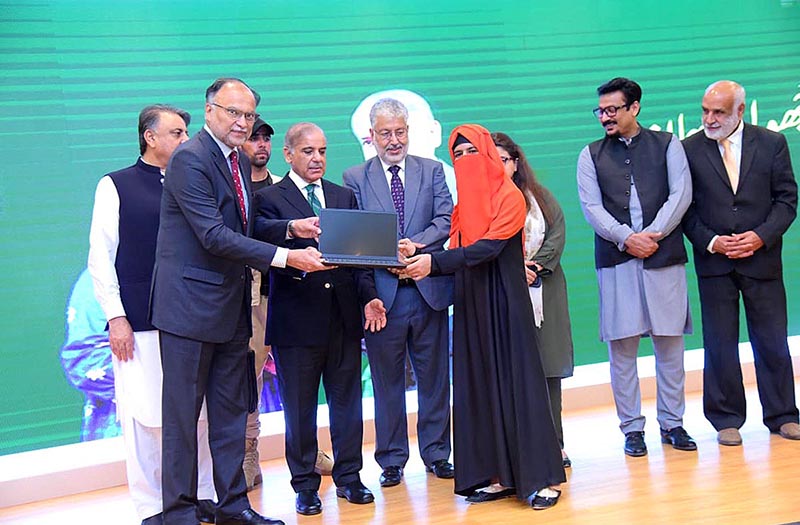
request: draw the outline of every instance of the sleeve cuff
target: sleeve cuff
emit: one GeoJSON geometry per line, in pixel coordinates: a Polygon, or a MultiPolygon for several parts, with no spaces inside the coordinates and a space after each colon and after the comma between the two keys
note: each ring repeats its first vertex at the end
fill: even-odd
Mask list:
{"type": "Polygon", "coordinates": [[[289,250],[283,247],[277,247],[274,255],[270,264],[273,267],[281,268],[285,268],[287,262],[289,250]]]}
{"type": "Polygon", "coordinates": [[[716,240],[717,240],[719,236],[718,235],[714,235],[710,241],[707,246],[707,251],[712,254],[715,253],[713,249],[714,244],[716,240]]]}

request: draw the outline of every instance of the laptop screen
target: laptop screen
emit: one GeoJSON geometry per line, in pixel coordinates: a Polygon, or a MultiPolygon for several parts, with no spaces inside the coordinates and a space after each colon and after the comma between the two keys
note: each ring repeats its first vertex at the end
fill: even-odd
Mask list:
{"type": "Polygon", "coordinates": [[[397,218],[395,213],[390,213],[359,210],[325,208],[320,211],[320,227],[322,231],[319,242],[319,250],[325,255],[341,255],[397,258],[397,218]]]}

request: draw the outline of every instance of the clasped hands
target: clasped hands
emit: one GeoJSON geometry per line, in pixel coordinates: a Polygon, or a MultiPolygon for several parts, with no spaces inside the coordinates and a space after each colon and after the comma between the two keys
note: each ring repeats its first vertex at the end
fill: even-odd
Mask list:
{"type": "Polygon", "coordinates": [[[635,257],[642,259],[647,258],[657,251],[659,246],[657,241],[661,238],[662,232],[652,232],[644,231],[631,234],[627,238],[624,243],[626,252],[635,257]]]}
{"type": "Polygon", "coordinates": [[[764,246],[762,239],[752,230],[740,234],[724,235],[718,236],[715,240],[712,249],[714,253],[722,254],[731,259],[737,259],[750,257],[759,249],[764,246]]]}

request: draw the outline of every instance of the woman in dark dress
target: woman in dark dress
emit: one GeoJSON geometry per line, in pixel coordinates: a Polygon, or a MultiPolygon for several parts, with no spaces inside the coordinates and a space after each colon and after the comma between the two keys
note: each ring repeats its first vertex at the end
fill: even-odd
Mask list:
{"type": "Polygon", "coordinates": [[[566,279],[560,261],[565,245],[565,222],[562,210],[552,193],[539,183],[522,149],[507,134],[498,132],[491,135],[497,148],[506,174],[523,193],[526,200],[527,214],[525,229],[525,251],[526,275],[537,328],[539,348],[547,382],[552,416],[560,444],[564,468],[572,465],[564,449],[564,443],[561,413],[562,407],[561,379],[574,375],[574,355],[568,304],[566,279]]]}
{"type": "Polygon", "coordinates": [[[548,508],[556,504],[560,494],[557,486],[566,480],[562,464],[559,444],[550,413],[546,382],[537,346],[533,312],[527,291],[522,240],[526,214],[525,198],[505,173],[489,132],[481,126],[470,124],[455,128],[449,142],[457,180],[458,203],[453,212],[449,249],[443,252],[415,255],[408,260],[407,273],[418,280],[428,275],[455,273],[453,349],[453,406],[455,491],[471,502],[485,502],[515,495],[522,500],[529,500],[535,509],[548,508]]]}

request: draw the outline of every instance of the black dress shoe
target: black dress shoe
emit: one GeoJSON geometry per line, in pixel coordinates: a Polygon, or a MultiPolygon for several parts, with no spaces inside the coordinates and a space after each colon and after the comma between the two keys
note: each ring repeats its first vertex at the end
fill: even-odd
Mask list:
{"type": "Polygon", "coordinates": [[[555,506],[558,501],[561,494],[560,490],[551,489],[557,493],[555,497],[542,496],[537,493],[533,498],[531,502],[531,505],[534,510],[544,510],[555,506]]]}
{"type": "Polygon", "coordinates": [[[249,508],[234,516],[230,516],[225,518],[218,518],[216,522],[219,525],[285,525],[283,521],[262,516],[250,508],[249,508]]]}
{"type": "Polygon", "coordinates": [[[562,464],[563,468],[571,468],[572,464],[571,460],[568,456],[564,456],[562,459],[562,464]]]}
{"type": "Polygon", "coordinates": [[[379,479],[381,487],[390,487],[395,486],[400,484],[403,475],[403,471],[402,467],[394,466],[389,466],[384,469],[379,479]]]}
{"type": "Polygon", "coordinates": [[[197,517],[198,521],[205,523],[215,523],[215,512],[216,508],[215,503],[211,500],[199,500],[197,508],[197,517]]]}
{"type": "Polygon", "coordinates": [[[632,431],[625,434],[625,442],[624,451],[627,456],[638,457],[645,456],[647,453],[647,448],[644,439],[644,431],[632,431]]]}
{"type": "Polygon", "coordinates": [[[697,450],[696,442],[691,438],[682,426],[678,426],[668,430],[660,429],[662,442],[670,444],[677,450],[689,451],[693,451],[697,450]]]}
{"type": "Polygon", "coordinates": [[[439,478],[446,479],[450,479],[454,478],[454,466],[445,459],[443,459],[434,461],[431,465],[425,467],[428,472],[432,472],[439,478]]]}
{"type": "Polygon", "coordinates": [[[370,490],[365,487],[362,482],[357,480],[341,487],[337,487],[336,492],[337,496],[341,498],[345,498],[348,502],[358,504],[366,504],[374,501],[374,497],[370,490]]]}
{"type": "Polygon", "coordinates": [[[322,504],[317,491],[312,489],[307,490],[302,490],[297,493],[296,500],[296,512],[303,515],[314,515],[322,513],[322,504]]]}
{"type": "Polygon", "coordinates": [[[470,503],[481,503],[494,501],[514,496],[517,491],[513,488],[507,488],[496,492],[492,492],[477,490],[467,497],[466,501],[470,503]]]}
{"type": "Polygon", "coordinates": [[[142,520],[141,525],[163,525],[163,516],[162,512],[142,520]]]}

